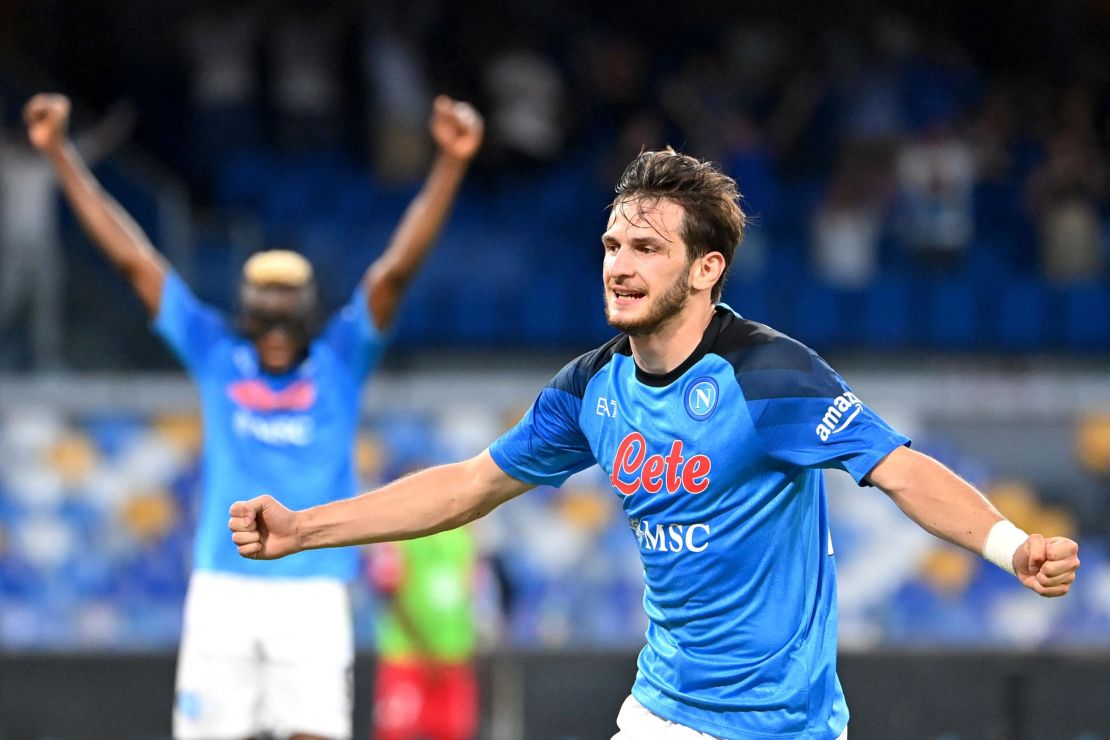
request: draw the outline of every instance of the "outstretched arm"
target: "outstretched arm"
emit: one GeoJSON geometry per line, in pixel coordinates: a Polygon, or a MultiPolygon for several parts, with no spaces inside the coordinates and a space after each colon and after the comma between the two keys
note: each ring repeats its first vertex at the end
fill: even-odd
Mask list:
{"type": "Polygon", "coordinates": [[[304,550],[415,538],[458,527],[483,516],[499,505],[533,487],[509,476],[495,463],[487,450],[469,460],[427,469],[400,479],[381,488],[350,499],[333,502],[297,512],[291,511],[268,495],[234,503],[230,509],[229,529],[241,555],[254,559],[275,559],[304,550]]]}
{"type": "Polygon", "coordinates": [[[31,144],[47,156],[58,176],[65,196],[89,235],[106,256],[128,279],[151,315],[157,315],[166,271],[166,263],[159,253],[155,250],[142,230],[119,204],[102,189],[68,136],[67,129],[71,102],[61,94],[37,94],[24,106],[23,115],[31,144]]]}
{"type": "Polygon", "coordinates": [[[405,290],[420,267],[449,213],[462,180],[482,141],[484,126],[482,118],[470,104],[455,101],[445,96],[435,98],[429,127],[438,149],[435,160],[421,190],[407,208],[385,251],[368,269],[365,278],[371,315],[376,326],[382,330],[391,325],[405,290]]]}
{"type": "Polygon", "coordinates": [[[1061,537],[1044,538],[1041,534],[1026,535],[1010,525],[991,503],[969,484],[932,458],[903,447],[897,449],[881,461],[868,476],[869,481],[888,494],[909,517],[932,534],[977,554],[982,554],[1016,575],[1023,585],[1043,596],[1052,597],[1066,594],[1075,578],[1079,563],[1077,542],[1061,537]]]}

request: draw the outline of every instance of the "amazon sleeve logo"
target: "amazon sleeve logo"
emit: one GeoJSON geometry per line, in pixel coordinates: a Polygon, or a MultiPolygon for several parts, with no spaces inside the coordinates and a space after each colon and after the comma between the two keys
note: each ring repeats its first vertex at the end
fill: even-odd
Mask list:
{"type": "Polygon", "coordinates": [[[850,425],[861,412],[863,408],[862,402],[851,392],[847,392],[842,395],[836,397],[826,411],[815,431],[822,442],[826,442],[830,437],[841,432],[850,425]]]}

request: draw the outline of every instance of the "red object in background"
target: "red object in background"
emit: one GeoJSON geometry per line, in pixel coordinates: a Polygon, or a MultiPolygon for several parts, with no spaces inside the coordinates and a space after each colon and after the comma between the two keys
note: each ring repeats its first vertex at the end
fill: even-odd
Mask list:
{"type": "Polygon", "coordinates": [[[426,737],[432,740],[469,740],[476,736],[479,710],[477,681],[473,668],[467,664],[421,663],[391,663],[386,661],[379,664],[374,692],[373,740],[413,740],[426,737]]]}

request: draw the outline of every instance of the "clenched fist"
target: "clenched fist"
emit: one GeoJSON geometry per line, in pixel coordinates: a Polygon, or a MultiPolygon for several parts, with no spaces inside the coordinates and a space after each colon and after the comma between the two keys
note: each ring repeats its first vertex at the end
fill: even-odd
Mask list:
{"type": "Polygon", "coordinates": [[[1039,534],[1032,534],[1013,556],[1013,563],[1017,576],[1023,585],[1041,595],[1048,597],[1056,597],[1066,595],[1075,579],[1080,563],[1078,556],[1078,544],[1073,540],[1062,537],[1045,538],[1039,534]]]}
{"type": "Polygon", "coordinates": [[[47,152],[58,148],[65,142],[71,107],[70,99],[64,95],[49,93],[40,93],[32,97],[24,106],[23,117],[31,144],[40,151],[47,152]]]}
{"type": "Polygon", "coordinates": [[[440,95],[435,98],[429,125],[429,129],[441,152],[450,157],[465,162],[473,159],[481,144],[484,133],[484,122],[482,116],[468,103],[456,101],[446,95],[440,95]]]}
{"type": "Polygon", "coordinates": [[[267,560],[276,559],[300,550],[296,529],[296,514],[267,494],[248,501],[237,501],[230,508],[229,528],[232,533],[232,539],[242,556],[250,559],[267,560]]]}

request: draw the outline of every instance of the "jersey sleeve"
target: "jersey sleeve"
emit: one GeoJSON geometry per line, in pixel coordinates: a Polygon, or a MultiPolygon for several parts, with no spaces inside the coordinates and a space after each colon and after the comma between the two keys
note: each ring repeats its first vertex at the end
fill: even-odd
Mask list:
{"type": "Polygon", "coordinates": [[[805,352],[805,360],[790,367],[767,367],[737,374],[754,427],[768,455],[786,464],[812,468],[838,468],[848,472],[860,485],[868,485],[866,477],[877,463],[898,447],[910,444],[910,440],[893,429],[877,414],[865,405],[835,371],[812,351],[795,343],[793,353],[805,352]]]}
{"type": "Polygon", "coordinates": [[[200,301],[175,271],[170,270],[165,276],[159,309],[153,325],[155,330],[167,343],[190,372],[195,374],[204,367],[210,354],[219,343],[230,336],[230,330],[225,321],[216,310],[200,301]]]}
{"type": "Polygon", "coordinates": [[[568,477],[596,463],[592,451],[578,421],[583,396],[578,391],[575,363],[571,363],[545,387],[520,421],[491,445],[489,451],[496,464],[509,475],[521,481],[538,485],[560,486],[568,477]]]}
{"type": "Polygon", "coordinates": [[[378,364],[384,350],[385,338],[374,325],[369,310],[369,303],[364,281],[360,280],[350,299],[327,323],[321,335],[321,340],[330,346],[342,363],[349,367],[357,378],[362,379],[378,364]]]}

